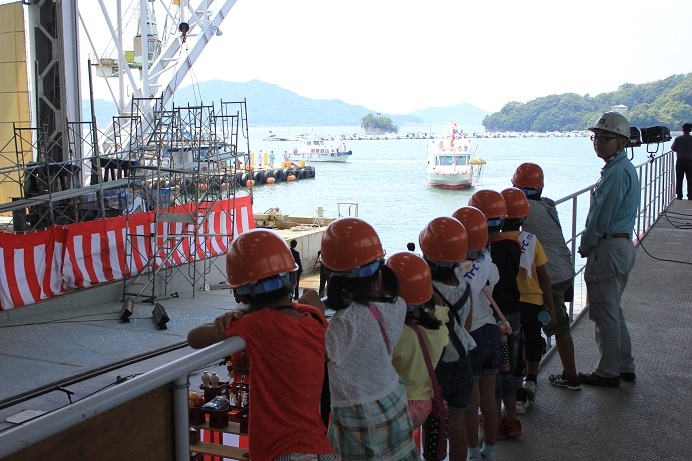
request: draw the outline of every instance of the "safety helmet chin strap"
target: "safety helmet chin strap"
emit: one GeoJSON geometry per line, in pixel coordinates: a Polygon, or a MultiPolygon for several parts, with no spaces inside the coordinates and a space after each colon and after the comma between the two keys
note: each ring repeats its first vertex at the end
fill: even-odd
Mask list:
{"type": "Polygon", "coordinates": [[[525,188],[518,187],[526,195],[527,199],[536,199],[540,198],[542,191],[542,189],[525,188]]]}
{"type": "Polygon", "coordinates": [[[332,275],[344,277],[349,278],[364,278],[370,276],[374,274],[381,268],[384,263],[384,258],[380,258],[372,262],[351,270],[343,271],[339,272],[335,271],[331,271],[332,275]]]}
{"type": "Polygon", "coordinates": [[[459,262],[444,262],[435,260],[428,257],[424,255],[424,259],[432,265],[435,266],[432,268],[454,268],[458,266],[459,262]]]}
{"type": "Polygon", "coordinates": [[[292,292],[294,288],[294,286],[289,273],[283,273],[276,276],[261,280],[236,288],[237,294],[245,296],[249,295],[254,298],[256,294],[261,294],[279,290],[280,289],[284,288],[292,292]]]}

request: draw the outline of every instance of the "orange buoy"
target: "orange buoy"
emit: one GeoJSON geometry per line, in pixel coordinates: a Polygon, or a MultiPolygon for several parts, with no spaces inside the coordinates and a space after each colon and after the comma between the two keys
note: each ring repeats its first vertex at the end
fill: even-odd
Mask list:
{"type": "Polygon", "coordinates": [[[255,184],[255,180],[251,179],[250,179],[246,181],[246,187],[253,187],[255,184]]]}
{"type": "Polygon", "coordinates": [[[276,181],[274,177],[267,177],[266,182],[268,184],[272,184],[276,182],[274,181],[276,181]]]}
{"type": "Polygon", "coordinates": [[[288,176],[287,176],[286,180],[290,182],[290,181],[294,181],[296,180],[296,176],[294,175],[290,175],[288,176]]]}

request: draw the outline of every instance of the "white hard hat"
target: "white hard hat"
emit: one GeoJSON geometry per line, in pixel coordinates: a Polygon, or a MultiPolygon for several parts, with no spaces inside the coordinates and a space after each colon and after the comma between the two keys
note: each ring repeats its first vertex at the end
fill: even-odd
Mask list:
{"type": "Polygon", "coordinates": [[[626,118],[621,114],[617,112],[605,112],[592,127],[588,128],[588,130],[593,131],[599,129],[617,134],[629,138],[630,136],[630,125],[626,118]]]}

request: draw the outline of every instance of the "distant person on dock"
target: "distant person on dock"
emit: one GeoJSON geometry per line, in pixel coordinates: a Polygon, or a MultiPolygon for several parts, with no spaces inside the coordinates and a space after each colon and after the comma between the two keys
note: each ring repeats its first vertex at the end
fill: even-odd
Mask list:
{"type": "Polygon", "coordinates": [[[295,300],[299,300],[299,286],[301,275],[303,271],[302,263],[300,253],[296,249],[297,243],[298,242],[294,239],[290,241],[290,250],[298,268],[293,274],[294,280],[294,294],[295,300]]]}
{"type": "Polygon", "coordinates": [[[275,156],[273,150],[271,150],[269,156],[269,166],[270,168],[274,168],[275,156]]]}
{"type": "Polygon", "coordinates": [[[316,264],[319,265],[319,273],[320,277],[319,282],[318,294],[321,299],[324,295],[324,291],[329,279],[329,270],[321,262],[320,258],[321,254],[321,250],[318,250],[317,256],[317,260],[316,264]]]}
{"type": "Polygon", "coordinates": [[[687,183],[687,196],[688,200],[692,200],[692,135],[689,133],[692,129],[692,123],[684,123],[682,126],[683,135],[676,137],[672,143],[671,150],[675,152],[677,156],[676,167],[676,198],[681,201],[683,197],[683,178],[686,177],[687,183]]]}
{"type": "Polygon", "coordinates": [[[392,353],[402,333],[406,312],[406,302],[398,297],[399,285],[397,277],[393,270],[384,264],[384,252],[379,237],[371,225],[359,218],[345,217],[334,221],[327,228],[321,240],[321,262],[331,273],[327,291],[329,307],[336,311],[327,328],[326,339],[328,373],[332,412],[328,435],[338,459],[349,460],[420,460],[413,438],[413,425],[408,411],[406,390],[392,363],[392,353]]]}
{"type": "Polygon", "coordinates": [[[618,112],[606,112],[590,128],[594,151],[605,163],[595,190],[592,194],[591,202],[579,248],[579,254],[587,259],[584,274],[588,297],[589,318],[595,322],[595,337],[601,356],[595,370],[590,374],[578,373],[582,384],[618,388],[621,380],[632,381],[636,380],[634,359],[632,355],[631,341],[621,304],[622,295],[626,286],[629,274],[635,262],[636,252],[632,239],[632,235],[640,200],[640,187],[636,170],[629,159],[625,148],[629,139],[630,127],[626,118],[618,112]]]}
{"type": "Polygon", "coordinates": [[[551,199],[541,196],[544,185],[544,174],[540,166],[532,163],[522,163],[516,170],[512,178],[512,184],[524,192],[528,200],[529,212],[522,224],[522,229],[537,236],[548,258],[545,268],[551,284],[555,314],[549,324],[542,326],[547,337],[554,335],[557,349],[563,366],[563,372],[549,376],[549,382],[553,385],[572,390],[580,390],[581,386],[577,374],[574,355],[574,346],[570,330],[570,320],[565,303],[567,292],[573,292],[574,268],[571,253],[565,241],[555,204],[551,199]]]}
{"type": "Polygon", "coordinates": [[[291,303],[293,288],[290,276],[297,268],[290,252],[283,239],[271,230],[255,229],[245,232],[234,239],[226,256],[228,282],[237,298],[244,303],[210,323],[193,328],[188,334],[188,344],[195,349],[203,348],[232,336],[240,336],[245,343],[245,350],[250,360],[253,379],[263,386],[253,386],[251,392],[249,446],[253,459],[262,460],[286,459],[335,460],[319,411],[325,368],[325,337],[327,322],[321,310],[311,305],[291,303]]]}

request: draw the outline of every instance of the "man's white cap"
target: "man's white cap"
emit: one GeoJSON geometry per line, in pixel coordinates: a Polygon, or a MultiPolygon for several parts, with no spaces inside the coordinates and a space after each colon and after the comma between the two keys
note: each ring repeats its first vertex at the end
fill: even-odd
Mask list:
{"type": "Polygon", "coordinates": [[[593,131],[599,129],[617,134],[629,138],[630,136],[630,125],[626,118],[621,114],[617,112],[605,112],[598,120],[594,126],[587,129],[593,131]]]}

